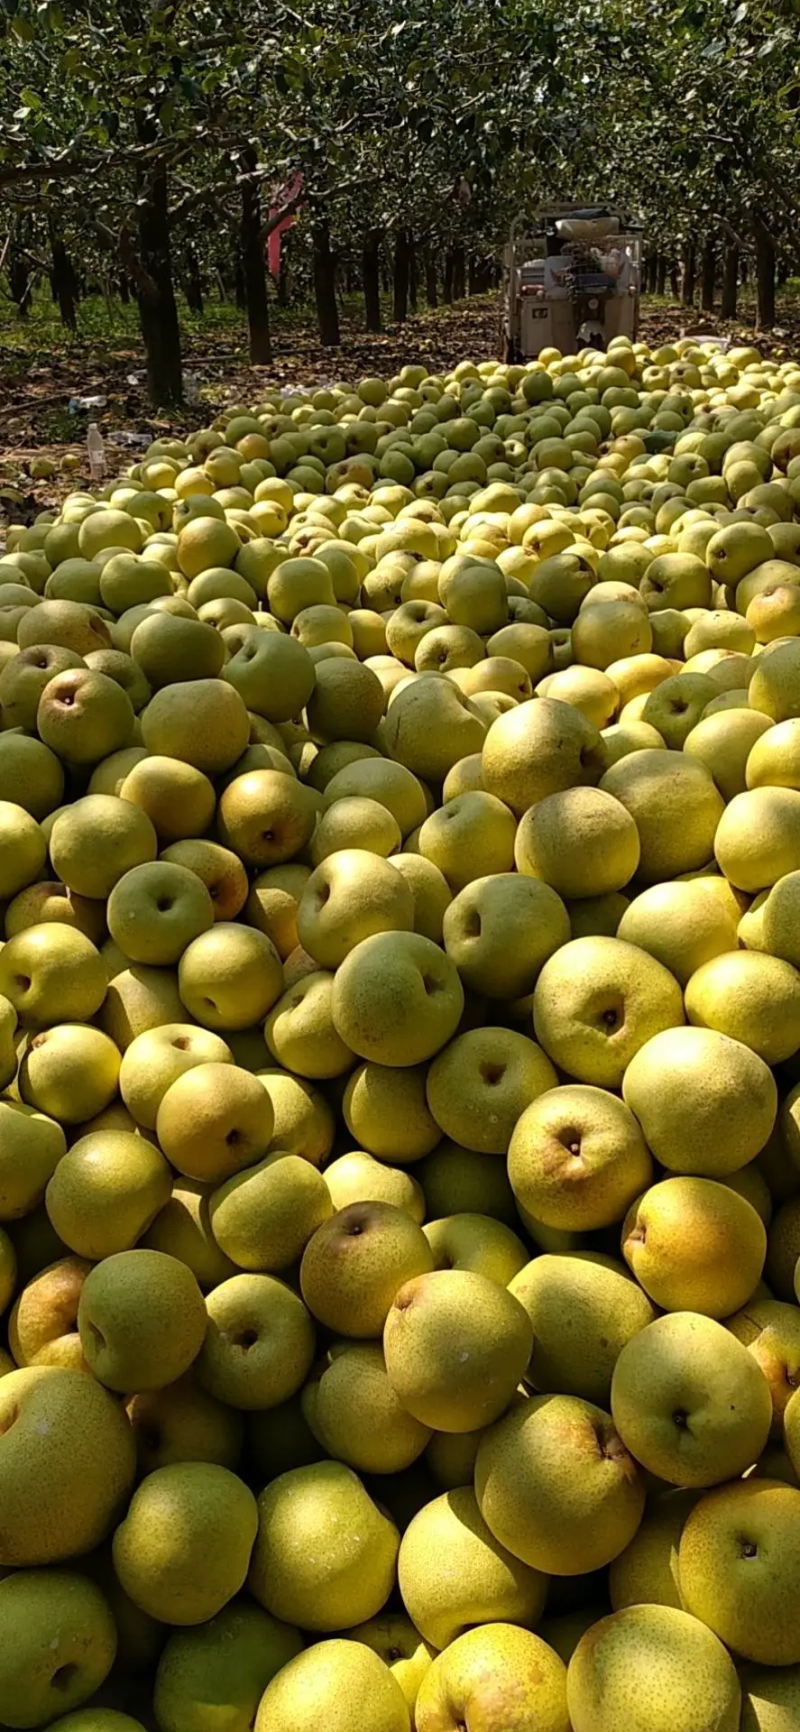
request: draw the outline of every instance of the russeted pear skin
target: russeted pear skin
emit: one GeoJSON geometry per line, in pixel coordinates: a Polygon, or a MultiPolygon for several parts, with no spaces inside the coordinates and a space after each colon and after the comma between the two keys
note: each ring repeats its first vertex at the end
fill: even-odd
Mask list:
{"type": "Polygon", "coordinates": [[[671,1607],[647,1605],[630,1607],[600,1620],[582,1637],[569,1664],[567,1682],[567,1700],[573,1732],[641,1732],[715,1732],[738,1732],[742,1693],[731,1657],[708,1628],[684,1611],[671,1607]]]}

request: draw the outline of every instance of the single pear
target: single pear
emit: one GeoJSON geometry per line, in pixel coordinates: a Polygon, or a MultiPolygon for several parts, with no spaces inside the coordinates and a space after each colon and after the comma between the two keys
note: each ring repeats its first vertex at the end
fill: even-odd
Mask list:
{"type": "Polygon", "coordinates": [[[525,1728],[536,1727],[538,1732],[569,1732],[570,1724],[567,1708],[567,1672],[563,1661],[539,1636],[508,1622],[489,1622],[462,1635],[436,1658],[423,1680],[417,1700],[415,1722],[418,1732],[450,1732],[459,1725],[479,1726],[487,1732],[525,1732],[525,1728]]]}
{"type": "Polygon", "coordinates": [[[207,1328],[207,1314],[200,1289],[194,1276],[184,1263],[159,1251],[134,1249],[106,1257],[84,1281],[78,1308],[78,1328],[86,1360],[98,1381],[121,1393],[163,1388],[183,1376],[199,1353],[207,1328]]]}
{"type": "Polygon", "coordinates": [[[582,1636],[568,1668],[567,1697],[572,1732],[618,1732],[623,1725],[627,1732],[694,1732],[701,1727],[714,1727],[716,1732],[738,1732],[741,1704],[741,1691],[732,1660],[723,1646],[705,1625],[678,1608],[656,1605],[636,1605],[602,1619],[582,1636]]]}
{"type": "Polygon", "coordinates": [[[530,1359],[533,1336],[527,1314],[517,1299],[486,1276],[467,1270],[443,1269],[408,1280],[396,1294],[385,1323],[384,1348],[389,1379],[403,1405],[422,1423],[437,1431],[466,1432],[494,1422],[507,1407],[530,1359]]]}
{"type": "Polygon", "coordinates": [[[549,1578],[518,1558],[496,1539],[482,1517],[471,1485],[451,1490],[428,1504],[413,1518],[402,1538],[398,1562],[398,1577],[403,1603],[415,1626],[435,1649],[445,1649],[471,1626],[505,1620],[530,1626],[537,1623],[544,1607],[549,1578]]]}
{"type": "Polygon", "coordinates": [[[380,1474],[401,1472],[421,1455],[432,1433],[403,1408],[388,1379],[381,1346],[371,1342],[348,1342],[330,1350],[328,1359],[308,1381],[302,1395],[303,1412],[314,1434],[328,1455],[362,1473],[380,1474]]]}
{"type": "Polygon", "coordinates": [[[244,1483],[226,1469],[208,1462],[184,1462],[155,1470],[138,1488],[113,1539],[114,1566],[121,1584],[135,1604],[160,1621],[179,1626],[204,1624],[221,1610],[243,1587],[257,1530],[256,1501],[244,1483]]]}
{"type": "Polygon", "coordinates": [[[182,1732],[190,1724],[194,1732],[219,1732],[221,1712],[224,1716],[225,1732],[251,1732],[254,1716],[267,1685],[303,1649],[299,1632],[271,1617],[245,1596],[233,1600],[208,1622],[199,1627],[172,1631],[160,1658],[154,1689],[154,1709],[160,1732],[182,1732]]]}
{"type": "Polygon", "coordinates": [[[639,1332],[621,1349],[612,1380],[611,1410],[622,1439],[642,1466],[668,1483],[689,1489],[707,1487],[738,1476],[759,1459],[772,1425],[772,1404],[768,1383],[755,1359],[736,1338],[713,1319],[687,1311],[660,1317],[639,1332]]]}
{"type": "Polygon", "coordinates": [[[341,1335],[367,1338],[380,1336],[395,1295],[405,1282],[432,1269],[434,1260],[422,1230],[403,1210],[384,1203],[358,1203],[339,1212],[319,1227],[305,1248],[301,1268],[301,1292],[310,1312],[326,1327],[341,1335]]]}
{"type": "Polygon", "coordinates": [[[135,1473],[135,1445],[128,1421],[112,1396],[85,1373],[61,1368],[36,1366],[9,1373],[0,1382],[0,1565],[23,1567],[60,1561],[91,1549],[106,1537],[130,1493],[135,1473]]]}
{"type": "Polygon", "coordinates": [[[401,1686],[381,1657],[360,1641],[330,1640],[312,1646],[285,1665],[264,1692],[255,1722],[255,1732],[315,1732],[323,1720],[327,1732],[349,1732],[356,1723],[360,1732],[410,1732],[409,1710],[401,1686]]]}
{"type": "Polygon", "coordinates": [[[6,1725],[20,1728],[47,1725],[63,1709],[77,1708],[101,1686],[113,1666],[117,1645],[117,1634],[109,1605],[98,1587],[82,1575],[64,1570],[17,1570],[0,1583],[0,1700],[6,1725]]]}
{"type": "Polygon", "coordinates": [[[371,1500],[358,1476],[342,1463],[327,1461],[284,1473],[265,1488],[258,1499],[258,1530],[249,1577],[249,1590],[272,1615],[314,1632],[348,1628],[376,1615],[382,1609],[394,1585],[399,1536],[394,1525],[371,1500]]]}

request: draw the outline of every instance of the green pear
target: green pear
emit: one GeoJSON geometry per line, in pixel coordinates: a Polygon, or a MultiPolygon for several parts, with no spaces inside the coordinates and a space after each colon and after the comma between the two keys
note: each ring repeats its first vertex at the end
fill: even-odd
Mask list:
{"type": "Polygon", "coordinates": [[[741,1474],[760,1457],[772,1425],[772,1402],[766,1377],[745,1346],[713,1319],[690,1312],[676,1312],[658,1318],[633,1337],[621,1350],[612,1378],[611,1411],[623,1442],[645,1469],[671,1484],[688,1489],[707,1487],[741,1474]]]}
{"type": "Polygon", "coordinates": [[[380,1344],[369,1342],[347,1342],[331,1349],[327,1359],[310,1378],[302,1393],[303,1410],[310,1428],[328,1455],[360,1472],[378,1474],[401,1472],[421,1455],[432,1433],[403,1408],[389,1381],[380,1344]]]}
{"type": "Polygon", "coordinates": [[[526,1312],[517,1299],[486,1276],[467,1270],[441,1269],[405,1282],[396,1294],[385,1323],[384,1350],[389,1380],[404,1407],[421,1423],[433,1429],[461,1433],[490,1424],[506,1409],[527,1367],[532,1349],[532,1332],[526,1312]]]}
{"type": "Polygon", "coordinates": [[[46,1187],[66,1149],[66,1140],[61,1126],[54,1120],[26,1105],[6,1099],[0,1099],[0,1220],[7,1222],[29,1214],[43,1199],[46,1187]]]}
{"type": "Polygon", "coordinates": [[[567,1255],[542,1254],[526,1265],[509,1283],[509,1290],[527,1310],[533,1329],[534,1346],[527,1377],[538,1391],[575,1395],[608,1408],[614,1367],[625,1344],[654,1319],[655,1309],[638,1284],[628,1278],[622,1264],[598,1253],[578,1251],[567,1255]]]}
{"type": "Polygon", "coordinates": [[[130,1397],[126,1403],[126,1410],[135,1438],[140,1469],[144,1474],[183,1461],[210,1461],[235,1472],[238,1468],[243,1443],[243,1420],[239,1413],[217,1401],[198,1385],[191,1375],[187,1374],[166,1387],[144,1391],[130,1397]]]}
{"type": "Polygon", "coordinates": [[[216,1286],[207,1299],[208,1329],[197,1363],[197,1379],[209,1393],[225,1404],[250,1412],[276,1407],[294,1395],[304,1383],[314,1357],[315,1337],[314,1324],[300,1297],[284,1283],[266,1274],[238,1274],[216,1286]]]}
{"type": "Polygon", "coordinates": [[[138,1607],[163,1622],[180,1626],[203,1624],[216,1615],[243,1587],[257,1530],[256,1501],[244,1483],[226,1469],[208,1462],[183,1462],[156,1470],[138,1488],[113,1539],[114,1566],[122,1587],[138,1607]]]}
{"type": "Polygon", "coordinates": [[[792,1732],[793,1723],[797,1724],[800,1717],[800,1670],[796,1667],[766,1668],[747,1666],[740,1673],[743,1696],[742,1716],[740,1732],[792,1732]]]}
{"type": "Polygon", "coordinates": [[[160,1732],[183,1732],[188,1725],[200,1732],[250,1732],[261,1697],[273,1678],[303,1649],[299,1632],[271,1617],[246,1597],[234,1599],[207,1623],[195,1628],[172,1631],[160,1658],[154,1689],[154,1708],[160,1732]]]}
{"type": "Polygon", "coordinates": [[[409,1710],[401,1686],[378,1654],[361,1642],[336,1639],[312,1645],[285,1666],[264,1692],[255,1722],[255,1732],[315,1732],[323,1719],[328,1732],[349,1732],[356,1723],[362,1732],[410,1732],[409,1710]]]}
{"type": "Polygon", "coordinates": [[[78,1328],[86,1360],[98,1381],[121,1393],[166,1387],[185,1374],[201,1349],[207,1326],[207,1315],[199,1285],[185,1264],[156,1250],[133,1249],[109,1256],[87,1276],[83,1284],[78,1309],[78,1328]]]}
{"type": "Polygon", "coordinates": [[[3,1377],[0,1399],[0,1565],[23,1567],[60,1561],[91,1549],[106,1537],[131,1491],[135,1472],[135,1447],[129,1424],[112,1396],[84,1372],[52,1367],[30,1367],[3,1377]]]}
{"type": "Polygon", "coordinates": [[[102,794],[90,794],[64,809],[53,825],[49,840],[50,859],[56,874],[74,893],[91,898],[107,898],[120,878],[133,868],[155,860],[157,851],[156,833],[145,812],[128,802],[102,794]]]}
{"type": "Polygon", "coordinates": [[[258,1499],[258,1530],[248,1581],[251,1594],[274,1616],[313,1632],[348,1628],[375,1616],[383,1608],[394,1584],[399,1537],[394,1525],[373,1502],[358,1476],[342,1463],[327,1461],[286,1472],[268,1485],[258,1499]]]}
{"type": "Polygon", "coordinates": [[[64,1241],[78,1255],[95,1261],[133,1248],[167,1202],[172,1188],[169,1167],[157,1148],[147,1140],[128,1131],[100,1130],[79,1138],[59,1162],[47,1187],[46,1200],[50,1221],[64,1241]]]}
{"type": "Polygon", "coordinates": [[[0,1699],[5,1722],[9,1727],[28,1728],[50,1723],[54,1712],[78,1707],[96,1692],[111,1670],[117,1647],[116,1629],[107,1601],[96,1585],[75,1572],[48,1570],[17,1570],[0,1583],[0,1699]]]}
{"type": "Polygon", "coordinates": [[[398,1579],[404,1606],[415,1627],[435,1649],[444,1649],[472,1625],[506,1621],[534,1625],[542,1614],[547,1591],[547,1577],[514,1555],[496,1539],[481,1515],[472,1486],[462,1486],[439,1497],[421,1509],[403,1534],[398,1561],[398,1579]]]}

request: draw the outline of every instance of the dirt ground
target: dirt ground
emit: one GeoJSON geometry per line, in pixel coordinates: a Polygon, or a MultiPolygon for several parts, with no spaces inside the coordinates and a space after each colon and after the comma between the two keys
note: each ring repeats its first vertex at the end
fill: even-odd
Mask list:
{"type": "MultiPolygon", "coordinates": [[[[109,473],[123,472],[149,440],[209,422],[224,405],[254,403],[268,386],[319,386],[335,381],[354,383],[366,373],[390,374],[409,362],[421,362],[431,371],[446,371],[462,359],[489,356],[497,351],[498,303],[492,296],[427,311],[376,336],[359,329],[357,307],[343,311],[341,345],[336,351],[320,347],[312,318],[283,317],[273,332],[274,360],[268,368],[252,368],[248,363],[243,317],[231,309],[189,330],[185,340],[186,406],[173,414],[154,413],[146,400],[143,356],[132,315],[119,333],[92,328],[71,339],[51,321],[6,323],[0,328],[0,519],[26,520],[87,478],[85,441],[88,421],[97,420],[106,439],[109,473]],[[32,482],[29,465],[37,455],[52,458],[60,471],[54,479],[32,482]],[[69,410],[72,396],[105,398],[102,408],[69,410]],[[81,457],[81,468],[71,476],[61,472],[61,461],[68,451],[81,457]]],[[[754,337],[754,308],[743,306],[741,323],[724,325],[712,316],[666,301],[643,302],[641,337],[654,346],[686,334],[715,333],[741,341],[756,341],[761,351],[781,356],[800,353],[800,299],[792,298],[779,305],[780,324],[767,336],[754,337]]]]}

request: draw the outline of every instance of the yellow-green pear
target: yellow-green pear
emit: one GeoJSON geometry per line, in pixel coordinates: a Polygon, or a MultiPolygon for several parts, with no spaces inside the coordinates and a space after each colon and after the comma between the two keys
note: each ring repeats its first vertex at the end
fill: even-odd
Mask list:
{"type": "Polygon", "coordinates": [[[800,1641],[793,1612],[800,1570],[800,1491],[781,1482],[755,1478],[715,1489],[700,1499],[685,1523],[680,1543],[679,1564],[681,1587],[687,1609],[709,1627],[727,1646],[746,1659],[768,1666],[798,1664],[800,1641]]]}
{"type": "Polygon", "coordinates": [[[574,1084],[550,1089],[531,1102],[518,1119],[508,1147],[508,1174],[518,1203],[526,1212],[549,1227],[588,1232],[622,1219],[631,1202],[651,1182],[653,1171],[651,1156],[632,1110],[604,1089],[574,1084]]]}
{"type": "Polygon", "coordinates": [[[218,1613],[244,1586],[257,1529],[256,1500],[243,1482],[226,1469],[208,1462],[184,1462],[155,1470],[140,1484],[113,1539],[114,1568],[121,1584],[134,1603],[151,1616],[176,1626],[203,1624],[218,1613]]]}
{"type": "Polygon", "coordinates": [[[531,1627],[538,1622],[546,1599],[548,1583],[546,1575],[522,1561],[496,1539],[480,1513],[472,1486],[466,1485],[445,1493],[424,1506],[411,1522],[402,1537],[398,1562],[398,1580],[403,1603],[416,1628],[435,1649],[445,1649],[468,1628],[505,1619],[531,1627]]]}
{"type": "Polygon", "coordinates": [[[538,1045],[522,1034],[505,1028],[472,1028],[455,1037],[430,1065],[426,1087],[428,1106],[442,1132],[461,1145],[502,1156],[506,1151],[515,1126],[526,1105],[554,1087],[557,1079],[552,1063],[538,1045]]]}
{"type": "Polygon", "coordinates": [[[566,1690],[566,1669],[562,1660],[538,1635],[507,1622],[490,1622],[463,1635],[435,1659],[423,1681],[416,1705],[417,1732],[451,1732],[459,1725],[484,1727],[486,1732],[525,1732],[526,1727],[536,1727],[538,1732],[569,1732],[566,1690]]]}
{"type": "Polygon", "coordinates": [[[602,1619],[582,1637],[569,1664],[567,1683],[567,1696],[572,1732],[618,1732],[623,1725],[627,1732],[695,1732],[698,1728],[713,1727],[716,1732],[739,1732],[741,1690],[732,1660],[723,1645],[704,1624],[680,1609],[658,1605],[635,1605],[602,1619]]]}
{"type": "Polygon", "coordinates": [[[692,1312],[677,1312],[659,1318],[638,1333],[621,1350],[612,1379],[611,1412],[624,1443],[645,1469],[671,1484],[688,1489],[710,1486],[741,1474],[759,1458],[772,1426],[772,1403],[766,1377],[747,1349],[716,1321],[692,1312]]]}
{"type": "Polygon", "coordinates": [[[579,1082],[617,1088],[631,1059],[645,1042],[664,1029],[676,1027],[684,1022],[683,999],[677,982],[660,963],[635,946],[614,938],[589,936],[566,943],[543,967],[534,991],[534,1026],[536,1037],[555,1065],[579,1082]]]}
{"type": "Polygon", "coordinates": [[[476,1459],[475,1486],[481,1513],[496,1538],[517,1556],[535,1568],[560,1575],[580,1574],[608,1563],[628,1545],[639,1525],[644,1510],[645,1490],[642,1475],[606,1412],[572,1396],[540,1396],[520,1405],[483,1434],[476,1459]]]}
{"type": "Polygon", "coordinates": [[[726,1034],[709,1028],[683,1027],[661,1032],[639,1049],[626,1070],[622,1087],[624,1101],[636,1116],[653,1155],[669,1171],[713,1178],[725,1177],[743,1167],[759,1153],[772,1131],[777,1110],[777,1089],[768,1065],[748,1046],[726,1034]]]}
{"type": "Polygon", "coordinates": [[[83,1371],[41,1366],[21,1369],[3,1377],[0,1389],[0,1565],[22,1567],[57,1562],[88,1551],[105,1539],[127,1500],[135,1475],[135,1445],[128,1421],[114,1398],[83,1371]]]}
{"type": "Polygon", "coordinates": [[[358,1203],[340,1211],[318,1227],[305,1248],[301,1265],[300,1282],[303,1298],[314,1318],[338,1335],[379,1338],[396,1295],[406,1282],[433,1269],[433,1256],[422,1230],[403,1210],[385,1203],[358,1203]]]}
{"type": "Polygon", "coordinates": [[[608,1408],[614,1366],[625,1344],[654,1319],[655,1309],[638,1284],[629,1279],[623,1265],[599,1253],[577,1251],[571,1254],[539,1254],[509,1282],[509,1289],[527,1310],[533,1329],[534,1344],[527,1376],[533,1387],[542,1392],[575,1395],[608,1408]]]}
{"type": "Polygon", "coordinates": [[[258,1530],[249,1576],[249,1591],[274,1616],[314,1632],[348,1628],[376,1615],[386,1603],[394,1583],[399,1536],[394,1525],[370,1497],[358,1476],[341,1462],[325,1461],[283,1474],[269,1484],[258,1499],[258,1530]]]}
{"type": "Polygon", "coordinates": [[[184,1732],[190,1724],[194,1732],[219,1732],[222,1714],[226,1732],[251,1732],[256,1711],[267,1685],[302,1649],[300,1633],[275,1619],[245,1596],[233,1600],[206,1624],[172,1632],[160,1657],[154,1688],[153,1705],[160,1732],[184,1732]]]}
{"type": "Polygon", "coordinates": [[[118,1637],[108,1603],[98,1587],[75,1571],[46,1569],[15,1571],[0,1583],[0,1698],[5,1725],[23,1729],[49,1724],[62,1708],[77,1708],[101,1686],[113,1666],[118,1637]]]}
{"type": "Polygon", "coordinates": [[[622,1227],[622,1252],[634,1275],[656,1305],[667,1311],[700,1313],[710,1318],[725,1318],[745,1304],[756,1289],[764,1267],[767,1239],[763,1222],[750,1203],[727,1186],[703,1177],[671,1177],[652,1186],[631,1208],[622,1227]]]}
{"type": "Polygon", "coordinates": [[[660,1604],[686,1609],[681,1592],[678,1554],[681,1537],[687,1518],[697,1501],[697,1492],[673,1490],[665,1492],[649,1501],[640,1527],[627,1548],[612,1562],[609,1572],[609,1588],[613,1609],[617,1611],[634,1604],[660,1604]]]}
{"type": "Polygon", "coordinates": [[[527,1367],[532,1347],[532,1331],[527,1314],[517,1298],[485,1276],[468,1270],[441,1269],[405,1282],[396,1294],[386,1320],[383,1342],[389,1379],[403,1406],[430,1429],[461,1433],[492,1423],[506,1409],[527,1367]]]}
{"type": "Polygon", "coordinates": [[[722,953],[736,950],[738,909],[729,910],[711,889],[708,878],[688,881],[672,881],[651,886],[633,899],[624,911],[616,929],[616,936],[641,948],[667,968],[683,987],[700,966],[722,953]]]}
{"type": "Polygon", "coordinates": [[[283,1667],[264,1693],[255,1722],[255,1732],[315,1732],[323,1720],[327,1732],[349,1732],[356,1723],[361,1732],[410,1732],[409,1705],[398,1681],[379,1655],[358,1640],[330,1640],[313,1645],[283,1667]]]}

